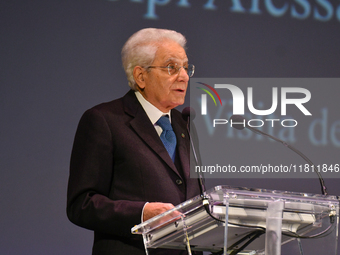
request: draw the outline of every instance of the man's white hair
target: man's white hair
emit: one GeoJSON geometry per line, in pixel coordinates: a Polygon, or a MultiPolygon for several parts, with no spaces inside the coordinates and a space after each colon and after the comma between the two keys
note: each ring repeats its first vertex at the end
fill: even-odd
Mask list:
{"type": "Polygon", "coordinates": [[[137,90],[135,81],[133,75],[133,71],[136,66],[140,66],[143,67],[151,65],[153,62],[158,48],[164,40],[171,40],[177,42],[181,47],[185,48],[186,43],[186,39],[182,34],[172,30],[152,28],[147,28],[140,30],[131,36],[124,45],[121,52],[123,67],[127,76],[128,81],[129,85],[133,90],[137,90]]]}

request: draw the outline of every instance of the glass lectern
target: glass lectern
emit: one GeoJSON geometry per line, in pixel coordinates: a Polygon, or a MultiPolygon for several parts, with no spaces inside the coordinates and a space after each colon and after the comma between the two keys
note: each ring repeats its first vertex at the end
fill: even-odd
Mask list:
{"type": "Polygon", "coordinates": [[[241,188],[235,188],[228,186],[217,186],[204,193],[204,198],[197,196],[183,203],[168,211],[132,228],[132,234],[142,234],[147,255],[150,249],[160,248],[177,249],[186,249],[190,255],[192,250],[208,251],[214,254],[278,255],[282,254],[297,255],[324,254],[337,255],[337,247],[339,212],[339,202],[337,197],[311,194],[259,189],[241,188]]]}

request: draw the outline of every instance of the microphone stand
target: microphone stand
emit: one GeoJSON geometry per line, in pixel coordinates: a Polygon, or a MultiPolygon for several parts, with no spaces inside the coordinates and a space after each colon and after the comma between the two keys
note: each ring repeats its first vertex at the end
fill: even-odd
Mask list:
{"type": "MultiPolygon", "coordinates": [[[[195,161],[195,164],[199,166],[200,164],[201,166],[201,158],[197,156],[197,155],[194,144],[191,138],[189,123],[190,123],[190,115],[188,115],[187,125],[187,129],[189,136],[190,143],[194,157],[195,161]]],[[[203,177],[201,172],[199,172],[198,175],[198,179],[200,191],[201,197],[204,198],[205,196],[204,194],[206,191],[204,180],[204,177],[203,177]]]]}
{"type": "MultiPolygon", "coordinates": [[[[204,180],[204,178],[201,172],[199,172],[198,175],[198,180],[202,201],[203,207],[204,205],[205,210],[209,216],[215,220],[220,222],[225,223],[224,221],[217,218],[211,214],[209,205],[210,207],[209,199],[205,194],[206,190],[204,180]]],[[[197,155],[193,141],[191,138],[190,131],[189,122],[190,124],[190,114],[186,114],[187,118],[187,129],[192,150],[195,160],[195,164],[197,165],[201,165],[201,159],[199,155],[197,155]]],[[[187,111],[190,113],[190,110],[187,111]]]]}

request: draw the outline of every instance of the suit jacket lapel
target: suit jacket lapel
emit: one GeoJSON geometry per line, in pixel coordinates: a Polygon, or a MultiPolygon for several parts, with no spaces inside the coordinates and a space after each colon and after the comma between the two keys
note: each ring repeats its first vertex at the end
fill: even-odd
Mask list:
{"type": "MultiPolygon", "coordinates": [[[[176,135],[177,141],[178,156],[179,156],[183,171],[184,175],[186,179],[190,178],[190,156],[188,153],[190,150],[190,142],[189,138],[190,138],[186,129],[185,125],[183,125],[179,124],[184,122],[183,121],[182,117],[175,114],[172,114],[172,124],[174,131],[176,135]]],[[[171,112],[174,113],[174,111],[171,112]]]]}
{"type": "Polygon", "coordinates": [[[150,120],[134,94],[134,93],[131,89],[124,97],[124,108],[126,113],[134,118],[130,121],[131,126],[134,130],[139,136],[150,148],[152,150],[159,155],[166,164],[179,176],[180,175],[164,146],[150,120]]]}

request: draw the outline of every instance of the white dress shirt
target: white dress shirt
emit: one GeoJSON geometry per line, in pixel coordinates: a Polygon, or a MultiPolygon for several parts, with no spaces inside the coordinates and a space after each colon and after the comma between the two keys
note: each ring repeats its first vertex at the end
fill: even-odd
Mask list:
{"type": "Polygon", "coordinates": [[[138,91],[135,92],[135,93],[138,100],[142,106],[144,110],[149,118],[151,122],[154,126],[159,136],[160,136],[163,130],[162,129],[159,125],[156,124],[156,123],[162,115],[163,116],[168,115],[171,124],[171,109],[168,113],[164,113],[157,108],[144,98],[142,94],[138,91]]]}
{"type": "MultiPolygon", "coordinates": [[[[142,94],[138,91],[136,91],[135,94],[138,100],[139,101],[150,120],[153,125],[154,125],[155,129],[159,136],[160,136],[163,130],[162,129],[159,125],[156,124],[156,123],[162,115],[163,116],[168,115],[171,124],[171,109],[168,113],[164,113],[157,108],[144,98],[142,94]]],[[[141,222],[143,222],[143,216],[145,205],[149,203],[147,201],[144,205],[143,210],[142,208],[141,222]]]]}

